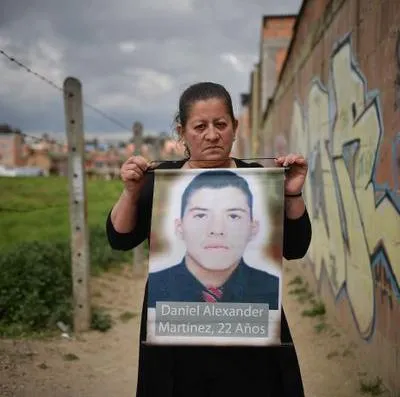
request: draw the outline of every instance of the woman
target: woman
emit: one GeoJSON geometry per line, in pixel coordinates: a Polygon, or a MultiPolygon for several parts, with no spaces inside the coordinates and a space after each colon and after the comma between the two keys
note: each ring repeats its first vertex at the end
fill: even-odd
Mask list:
{"type": "MultiPolygon", "coordinates": [[[[146,286],[141,323],[137,397],[192,397],[199,396],[206,397],[264,396],[304,396],[302,382],[296,354],[284,312],[282,316],[281,338],[285,346],[273,347],[244,347],[150,346],[143,343],[146,337],[147,298],[148,294],[146,286]]],[[[237,129],[237,121],[234,116],[231,97],[222,85],[207,82],[192,85],[180,97],[177,131],[187,150],[188,158],[181,161],[161,163],[160,168],[209,168],[262,167],[257,163],[247,163],[229,156],[237,129]]],[[[128,159],[121,168],[121,176],[125,187],[119,199],[114,206],[107,219],[107,232],[110,244],[114,249],[127,250],[133,248],[149,237],[154,181],[154,173],[145,173],[151,165],[141,157],[134,156],[128,159]]],[[[307,172],[307,162],[302,156],[292,154],[275,159],[276,166],[290,166],[285,182],[285,209],[283,254],[286,259],[302,258],[307,251],[311,238],[310,220],[301,193],[307,172]]]]}

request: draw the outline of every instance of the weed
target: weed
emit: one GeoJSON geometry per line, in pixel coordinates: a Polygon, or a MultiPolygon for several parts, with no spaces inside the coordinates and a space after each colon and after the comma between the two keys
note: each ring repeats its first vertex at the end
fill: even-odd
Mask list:
{"type": "Polygon", "coordinates": [[[137,313],[133,313],[128,311],[124,312],[119,317],[122,322],[125,323],[134,318],[138,315],[137,313]]]}
{"type": "Polygon", "coordinates": [[[308,317],[312,317],[323,316],[326,312],[324,303],[320,301],[321,302],[316,302],[312,308],[308,310],[304,310],[302,313],[303,316],[308,317]]]}
{"type": "Polygon", "coordinates": [[[299,295],[307,293],[308,291],[306,287],[298,287],[293,290],[289,291],[289,294],[294,295],[299,295]]]}
{"type": "Polygon", "coordinates": [[[329,353],[328,353],[326,357],[327,359],[331,359],[340,355],[339,354],[337,351],[333,351],[329,353]]]}
{"type": "Polygon", "coordinates": [[[301,285],[303,282],[302,278],[299,276],[297,276],[289,282],[288,285],[301,285]]]}
{"type": "MultiPolygon", "coordinates": [[[[308,283],[305,283],[304,285],[300,287],[300,286],[293,289],[288,292],[291,295],[297,295],[297,300],[299,303],[303,303],[313,298],[314,294],[308,290],[308,283]]],[[[291,281],[293,282],[291,283],[298,284],[298,279],[295,279],[291,281]]]]}
{"type": "Polygon", "coordinates": [[[368,394],[372,396],[378,396],[384,393],[384,389],[383,385],[382,380],[379,376],[374,380],[370,381],[366,381],[360,380],[360,392],[363,394],[368,394]]]}
{"type": "Polygon", "coordinates": [[[112,320],[111,315],[106,312],[105,309],[95,307],[92,310],[91,328],[98,331],[105,332],[111,328],[112,326],[112,320]]]}
{"type": "Polygon", "coordinates": [[[314,330],[318,333],[320,333],[328,329],[328,325],[324,322],[321,322],[315,325],[314,326],[314,330]]]}
{"type": "Polygon", "coordinates": [[[68,353],[68,354],[63,355],[63,359],[66,361],[74,361],[79,360],[79,357],[76,355],[72,353],[68,353]]]}
{"type": "Polygon", "coordinates": [[[352,352],[350,348],[346,348],[346,350],[345,348],[342,354],[343,357],[350,357],[348,356],[354,357],[354,353],[352,352]]]}
{"type": "Polygon", "coordinates": [[[305,294],[298,297],[297,300],[300,303],[305,303],[307,301],[311,301],[311,300],[314,296],[315,295],[311,292],[309,292],[305,293],[305,294]]]}

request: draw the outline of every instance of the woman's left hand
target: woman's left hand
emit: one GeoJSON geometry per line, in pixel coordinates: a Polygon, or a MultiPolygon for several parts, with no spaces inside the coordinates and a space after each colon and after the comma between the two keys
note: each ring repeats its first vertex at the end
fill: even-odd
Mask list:
{"type": "Polygon", "coordinates": [[[306,159],[302,156],[298,154],[289,154],[285,156],[280,156],[275,159],[275,164],[279,166],[289,167],[286,173],[285,184],[285,194],[291,195],[300,193],[302,191],[308,169],[308,165],[306,159]]]}

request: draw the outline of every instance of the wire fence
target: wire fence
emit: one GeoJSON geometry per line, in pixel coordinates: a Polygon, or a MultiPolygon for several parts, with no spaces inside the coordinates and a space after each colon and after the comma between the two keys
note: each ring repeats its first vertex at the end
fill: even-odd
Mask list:
{"type": "MultiPolygon", "coordinates": [[[[78,129],[83,125],[81,106],[87,107],[119,128],[133,135],[132,129],[111,115],[82,99],[81,92],[67,89],[66,85],[71,78],[65,79],[63,87],[1,49],[0,54],[23,71],[41,80],[60,92],[64,98],[67,144],[55,138],[40,137],[15,129],[4,123],[0,128],[3,138],[0,142],[10,152],[20,151],[20,159],[26,147],[32,151],[31,156],[35,156],[35,163],[49,168],[54,161],[63,164],[64,173],[59,168],[45,177],[32,174],[22,173],[18,178],[0,177],[0,275],[0,336],[16,336],[38,332],[44,329],[55,329],[60,322],[76,328],[76,315],[82,312],[82,307],[89,306],[88,313],[93,309],[90,296],[81,295],[89,291],[78,271],[82,270],[93,276],[112,267],[132,264],[132,252],[113,251],[107,241],[105,224],[108,214],[122,191],[122,184],[118,177],[118,168],[123,160],[119,154],[114,165],[116,178],[105,181],[104,173],[92,178],[86,171],[91,154],[85,153],[84,131],[78,129]],[[24,140],[11,147],[5,137],[12,135],[11,142],[18,135],[24,140]],[[82,223],[77,226],[75,218],[77,208],[83,212],[82,223]],[[46,145],[45,153],[30,146],[31,143],[46,145]],[[49,154],[50,147],[58,147],[52,155],[61,153],[60,158],[53,159],[49,154]],[[71,116],[67,108],[72,103],[79,112],[71,116]],[[75,248],[80,244],[86,240],[88,250],[75,248]],[[84,256],[86,268],[82,268],[82,263],[74,264],[77,260],[81,261],[84,256]]],[[[94,317],[88,319],[88,324],[79,325],[85,331],[94,317]]]]}
{"type": "MultiPolygon", "coordinates": [[[[64,95],[70,96],[74,94],[67,91],[62,87],[58,84],[53,81],[49,78],[37,72],[30,67],[26,66],[23,62],[10,55],[4,50],[0,49],[0,55],[2,55],[10,61],[18,66],[26,72],[40,79],[47,84],[59,91],[64,95]]],[[[105,119],[122,129],[122,130],[132,132],[132,129],[127,126],[123,123],[107,113],[95,106],[85,101],[82,103],[87,107],[103,117],[105,119]]],[[[32,139],[41,139],[23,133],[23,135],[31,138],[32,139]]]]}

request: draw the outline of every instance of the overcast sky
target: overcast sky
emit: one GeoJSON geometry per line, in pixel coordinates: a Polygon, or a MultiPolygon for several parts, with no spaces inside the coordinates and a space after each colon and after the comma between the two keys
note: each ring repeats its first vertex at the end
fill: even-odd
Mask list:
{"type": "MultiPolygon", "coordinates": [[[[237,111],[241,92],[248,92],[250,72],[258,58],[260,29],[263,15],[297,13],[302,0],[60,0],[1,0],[0,31],[0,48],[60,86],[68,75],[76,77],[82,81],[84,100],[121,122],[127,129],[119,127],[88,108],[84,108],[85,133],[118,138],[126,137],[134,120],[142,121],[147,132],[172,131],[172,123],[181,91],[189,84],[202,80],[214,81],[224,84],[231,93],[237,111]]],[[[8,123],[24,132],[33,134],[46,132],[62,138],[65,132],[62,96],[60,92],[32,75],[25,72],[0,55],[0,122],[8,123]]]]}

